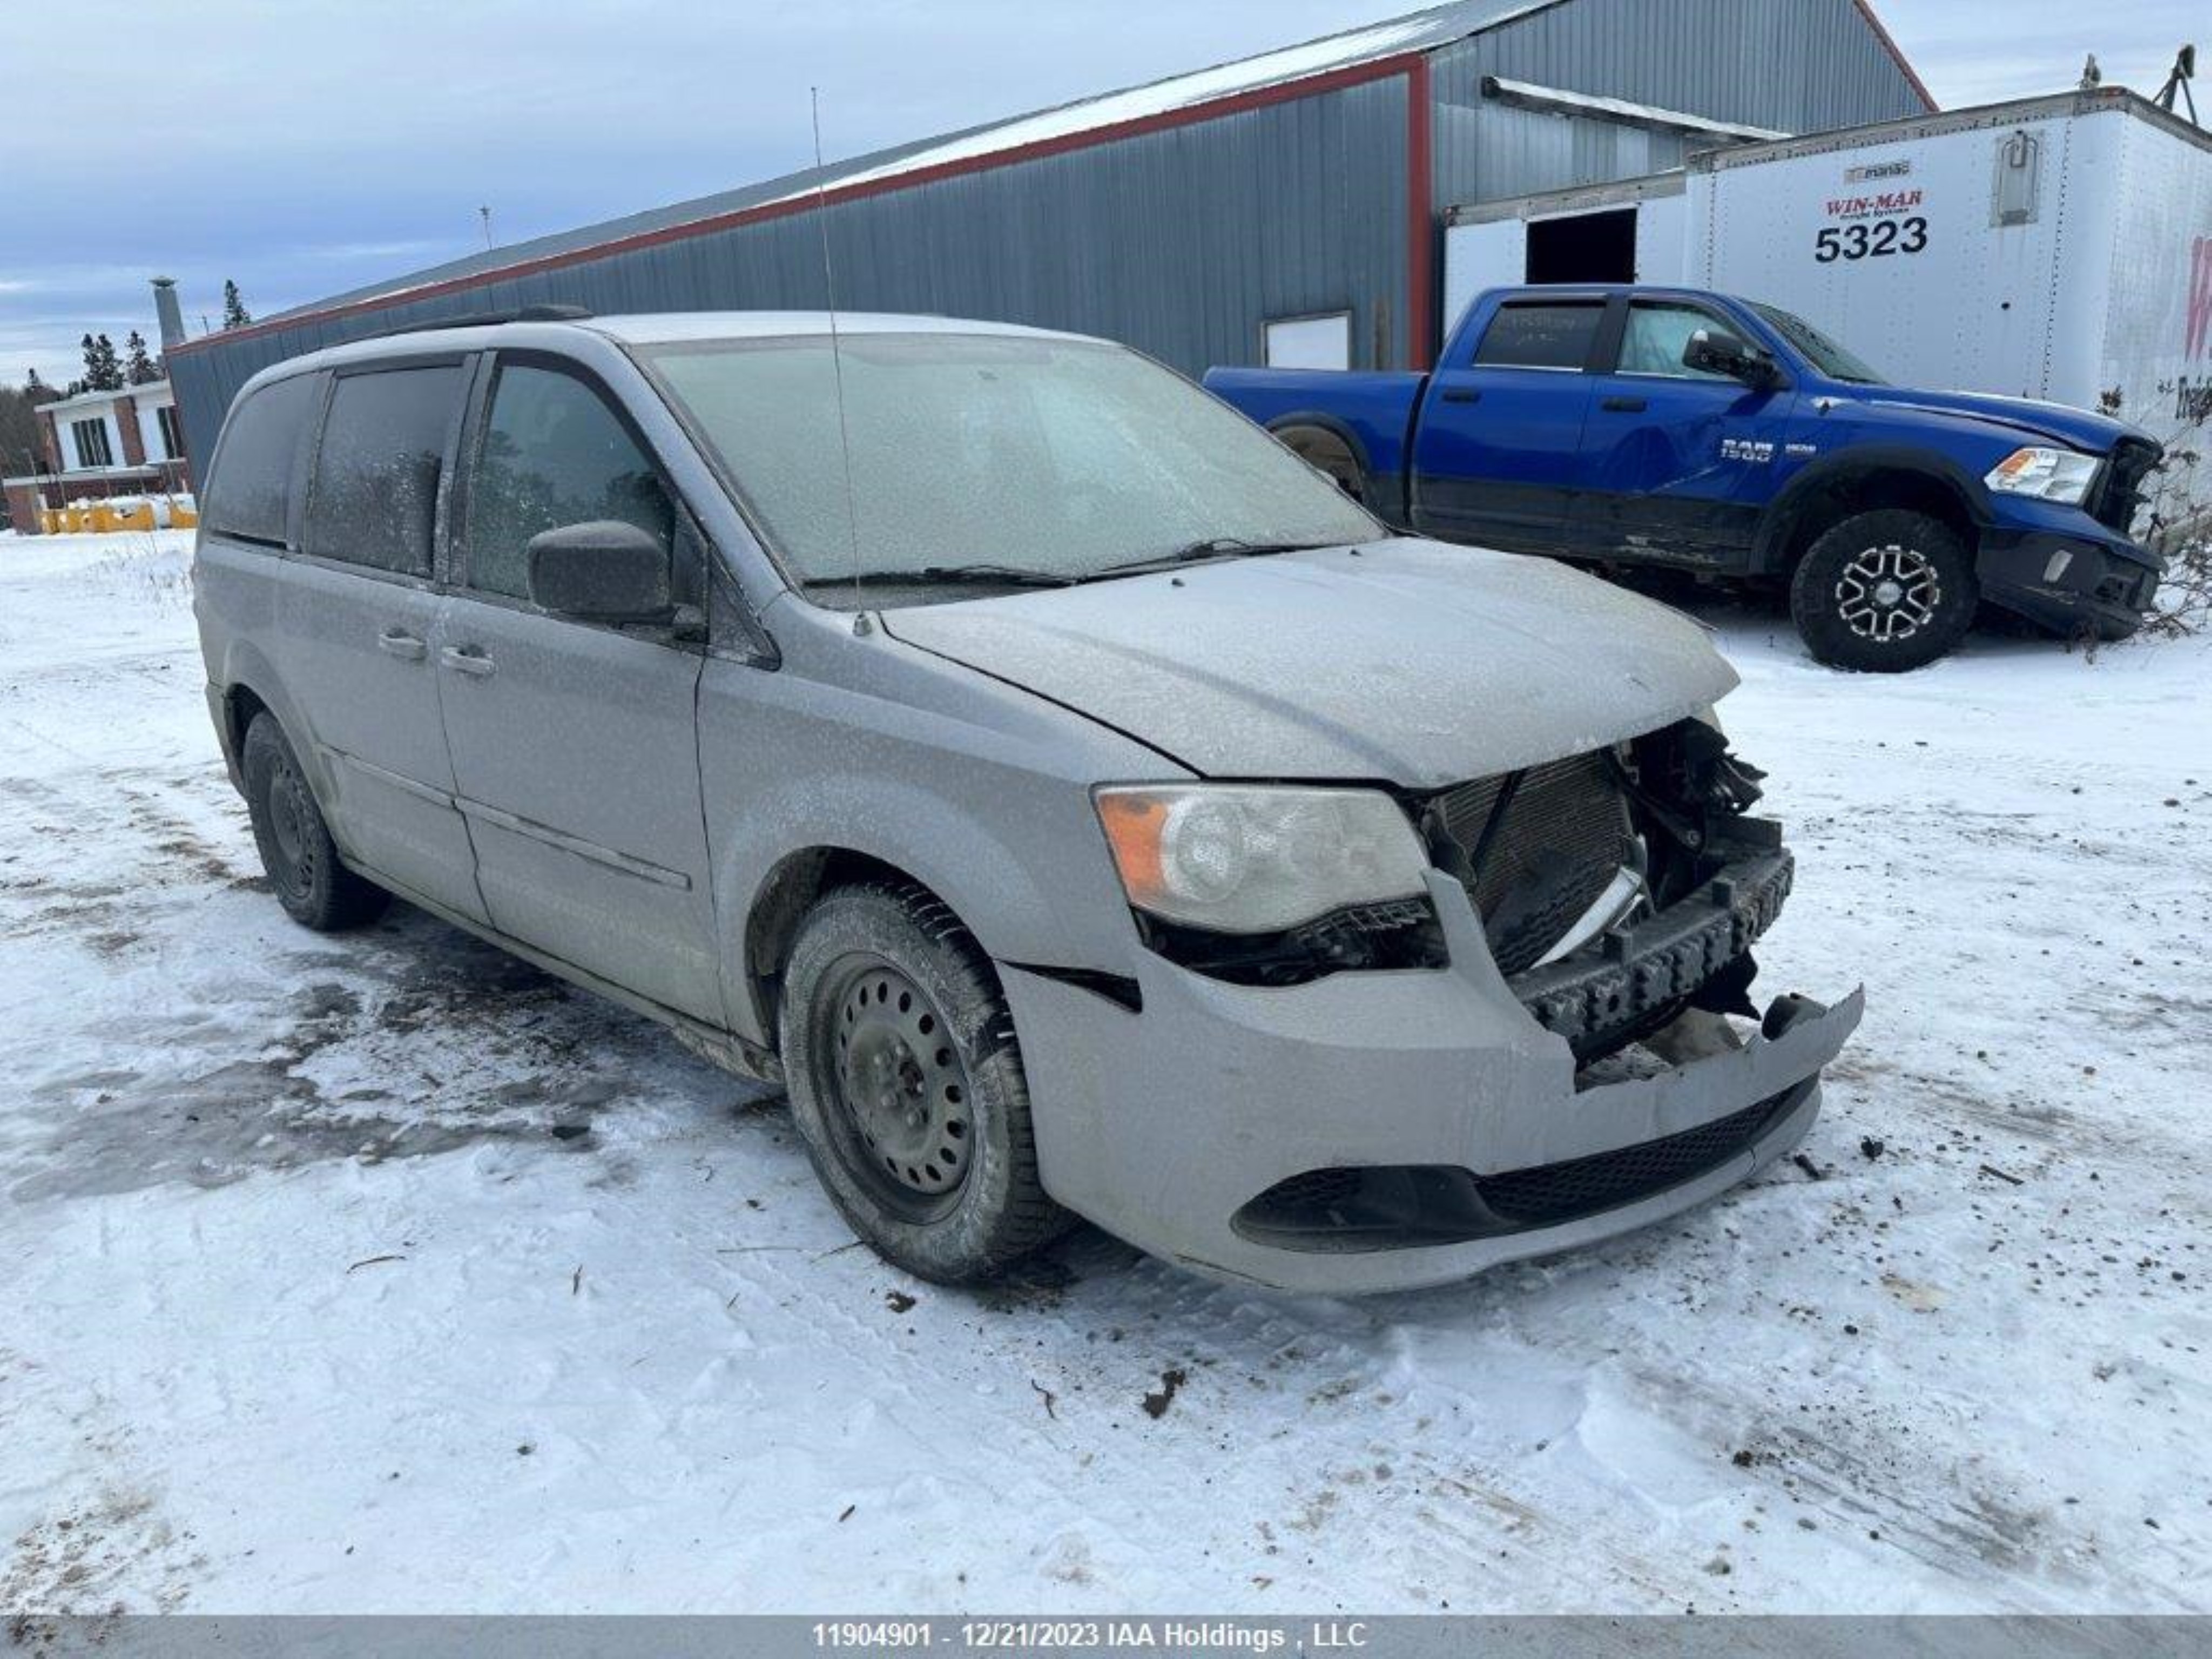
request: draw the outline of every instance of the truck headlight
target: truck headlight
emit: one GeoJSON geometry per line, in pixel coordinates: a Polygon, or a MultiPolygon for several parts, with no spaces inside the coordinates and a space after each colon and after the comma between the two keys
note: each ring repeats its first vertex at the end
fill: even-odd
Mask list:
{"type": "Polygon", "coordinates": [[[1374,789],[1203,785],[1110,787],[1097,791],[1097,809],[1126,892],[1133,907],[1165,921],[1231,934],[1283,931],[1345,908],[1422,895],[1430,860],[1405,811],[1388,795],[1374,789]]]}
{"type": "Polygon", "coordinates": [[[2018,449],[1992,469],[1984,477],[1985,486],[1995,492],[2028,495],[2072,505],[2081,503],[2100,465],[2100,458],[2075,452],[2045,447],[2029,447],[2018,449]]]}

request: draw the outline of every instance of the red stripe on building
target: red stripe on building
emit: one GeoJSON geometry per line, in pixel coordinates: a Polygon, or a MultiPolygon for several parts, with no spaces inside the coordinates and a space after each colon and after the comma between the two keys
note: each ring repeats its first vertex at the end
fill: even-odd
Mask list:
{"type": "Polygon", "coordinates": [[[1929,112],[1936,112],[1939,106],[1932,93],[1918,75],[1874,9],[1872,0],[1854,0],[1856,8],[1929,112]]]}
{"type": "Polygon", "coordinates": [[[1435,323],[1432,314],[1433,231],[1432,112],[1429,62],[1425,55],[1416,58],[1407,67],[1408,198],[1407,202],[1408,264],[1407,308],[1408,365],[1421,371],[1430,367],[1435,323]]]}

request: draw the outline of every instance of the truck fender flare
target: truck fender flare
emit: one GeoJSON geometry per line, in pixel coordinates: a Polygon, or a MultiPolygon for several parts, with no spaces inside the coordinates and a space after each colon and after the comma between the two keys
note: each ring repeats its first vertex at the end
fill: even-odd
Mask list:
{"type": "Polygon", "coordinates": [[[1801,470],[1764,509],[1754,541],[1750,568],[1753,574],[1784,574],[1800,524],[1822,498],[1843,488],[1877,479],[1899,479],[1935,488],[1955,502],[1962,516],[1978,530],[1996,520],[1987,489],[1981,481],[1949,459],[1911,446],[1875,444],[1848,447],[1821,457],[1801,470]]]}

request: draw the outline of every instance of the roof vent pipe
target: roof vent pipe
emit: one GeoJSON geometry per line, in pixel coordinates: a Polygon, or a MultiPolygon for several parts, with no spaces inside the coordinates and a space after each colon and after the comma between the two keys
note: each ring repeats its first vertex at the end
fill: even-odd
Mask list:
{"type": "Polygon", "coordinates": [[[161,344],[164,349],[183,343],[187,338],[175,289],[175,280],[163,276],[152,278],[161,344]]]}

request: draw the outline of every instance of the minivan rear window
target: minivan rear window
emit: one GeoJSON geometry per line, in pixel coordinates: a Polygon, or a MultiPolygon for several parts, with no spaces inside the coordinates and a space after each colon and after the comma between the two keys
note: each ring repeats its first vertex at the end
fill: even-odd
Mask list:
{"type": "Polygon", "coordinates": [[[1601,304],[1511,304],[1502,308],[1485,333],[1474,361],[1480,366],[1582,369],[1587,363],[1603,313],[1601,304]]]}
{"type": "Polygon", "coordinates": [[[419,575],[430,574],[437,489],[449,434],[457,415],[462,387],[462,369],[458,364],[386,370],[344,375],[336,381],[318,453],[302,545],[307,554],[387,571],[419,575]]]}
{"type": "Polygon", "coordinates": [[[270,384],[247,397],[229,416],[208,492],[207,523],[217,532],[280,547],[286,542],[291,494],[301,442],[310,421],[321,380],[317,374],[301,374],[270,384]]]}

